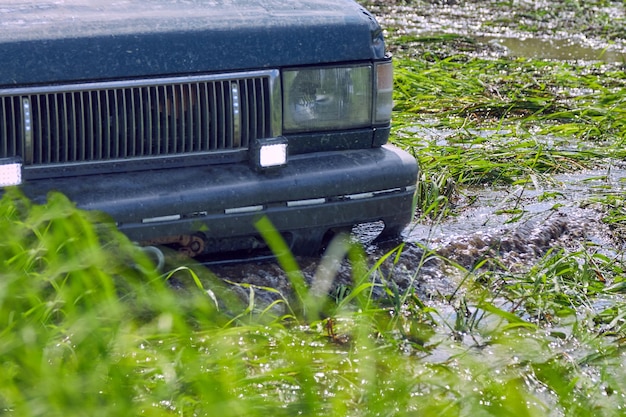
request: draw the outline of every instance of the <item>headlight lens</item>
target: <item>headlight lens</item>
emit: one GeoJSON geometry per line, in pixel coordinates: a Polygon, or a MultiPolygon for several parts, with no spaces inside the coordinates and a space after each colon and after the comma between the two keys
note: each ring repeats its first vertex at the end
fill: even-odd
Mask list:
{"type": "Polygon", "coordinates": [[[285,70],[283,74],[283,115],[284,131],[289,132],[295,132],[307,130],[324,130],[363,127],[372,123],[372,65],[366,65],[353,67],[345,67],[285,70]]]}

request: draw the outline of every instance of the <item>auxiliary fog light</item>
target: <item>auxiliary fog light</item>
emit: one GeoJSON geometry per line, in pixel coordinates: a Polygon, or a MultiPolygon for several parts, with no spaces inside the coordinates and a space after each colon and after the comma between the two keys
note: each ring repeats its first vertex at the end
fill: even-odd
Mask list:
{"type": "Polygon", "coordinates": [[[287,161],[287,140],[284,138],[274,138],[268,139],[257,140],[254,147],[253,157],[255,168],[262,169],[277,168],[286,165],[287,161]]]}
{"type": "Polygon", "coordinates": [[[19,185],[22,183],[22,163],[14,159],[0,159],[0,187],[4,187],[8,186],[19,185]]]}

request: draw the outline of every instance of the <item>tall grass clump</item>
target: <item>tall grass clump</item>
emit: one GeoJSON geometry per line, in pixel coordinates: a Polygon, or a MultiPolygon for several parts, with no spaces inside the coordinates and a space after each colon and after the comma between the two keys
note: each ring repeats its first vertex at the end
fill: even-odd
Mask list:
{"type": "MultiPolygon", "coordinates": [[[[0,201],[0,227],[3,238],[0,250],[0,414],[20,416],[40,416],[168,414],[159,404],[169,399],[180,382],[176,373],[177,362],[191,355],[184,347],[192,334],[201,328],[215,328],[228,319],[204,293],[187,294],[184,301],[167,287],[149,260],[102,216],[77,210],[62,194],[51,194],[46,205],[34,205],[14,190],[7,190],[0,201]],[[155,350],[153,346],[162,345],[164,349],[155,350]]],[[[190,379],[188,383],[192,386],[198,383],[190,379]]]]}
{"type": "Polygon", "coordinates": [[[415,196],[416,204],[416,209],[422,218],[434,220],[439,220],[446,217],[451,213],[454,202],[457,196],[457,186],[447,172],[429,175],[428,173],[422,172],[417,182],[417,187],[415,196]]]}

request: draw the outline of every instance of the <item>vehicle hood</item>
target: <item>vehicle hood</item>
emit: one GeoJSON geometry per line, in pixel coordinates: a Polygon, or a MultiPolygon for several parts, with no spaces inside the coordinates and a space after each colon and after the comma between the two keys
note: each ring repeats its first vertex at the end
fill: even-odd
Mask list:
{"type": "Polygon", "coordinates": [[[351,0],[60,0],[37,1],[31,0],[7,0],[0,5],[0,86],[111,79],[221,71],[256,69],[383,58],[384,48],[380,26],[370,14],[351,0]]]}

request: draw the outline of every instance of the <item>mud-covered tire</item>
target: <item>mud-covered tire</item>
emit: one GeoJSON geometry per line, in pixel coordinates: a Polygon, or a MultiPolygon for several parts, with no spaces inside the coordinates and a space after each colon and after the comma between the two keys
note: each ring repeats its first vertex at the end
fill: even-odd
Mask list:
{"type": "Polygon", "coordinates": [[[402,233],[408,223],[404,220],[392,219],[384,219],[383,221],[385,225],[384,228],[376,238],[374,241],[375,243],[384,242],[398,241],[402,240],[402,233]]]}

